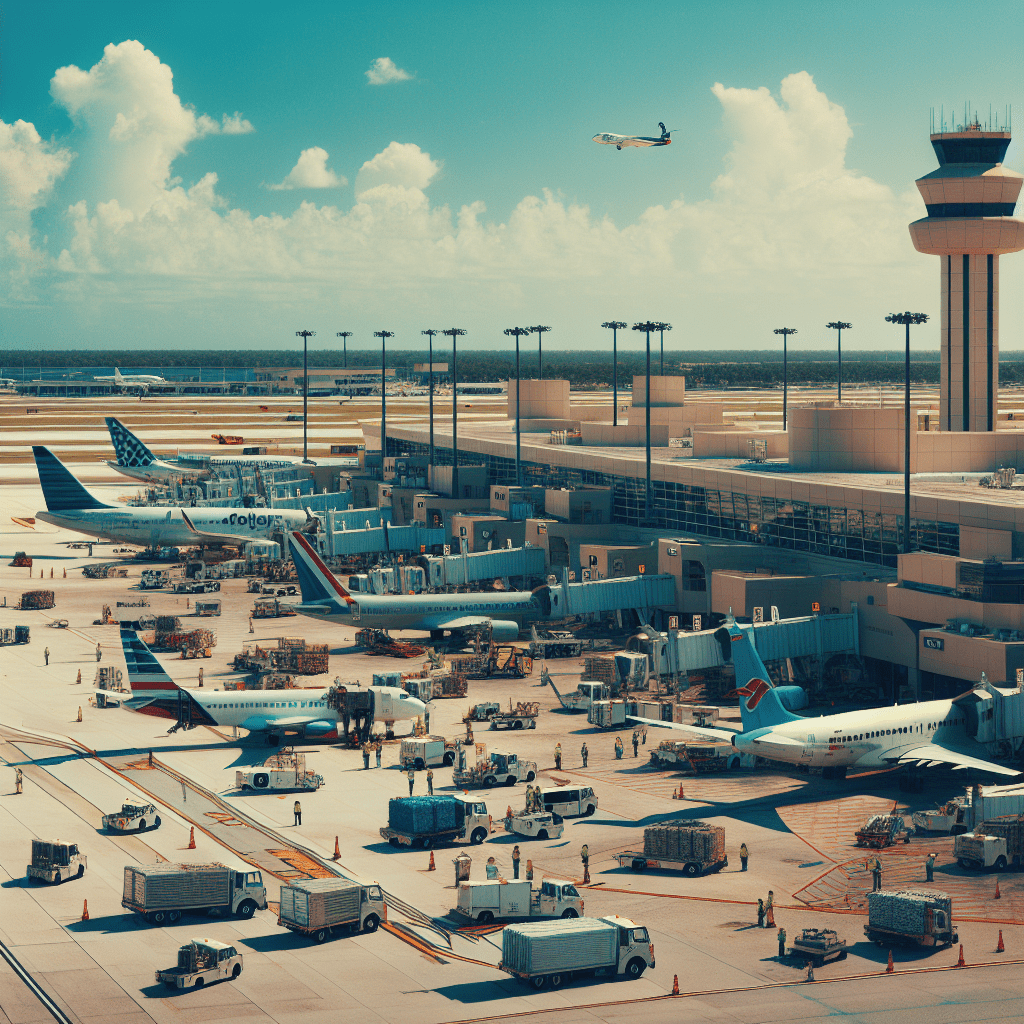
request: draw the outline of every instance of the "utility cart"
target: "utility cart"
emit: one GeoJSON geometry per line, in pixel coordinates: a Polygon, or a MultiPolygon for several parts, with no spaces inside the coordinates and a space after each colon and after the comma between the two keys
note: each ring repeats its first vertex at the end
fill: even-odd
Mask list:
{"type": "Polygon", "coordinates": [[[906,845],[910,840],[910,831],[905,827],[904,818],[894,814],[872,816],[864,826],[855,833],[856,845],[877,849],[885,848],[901,841],[906,845]]]}
{"type": "Polygon", "coordinates": [[[539,711],[539,702],[531,701],[517,703],[514,710],[510,698],[509,705],[509,710],[497,713],[490,718],[490,729],[494,730],[505,729],[521,730],[525,728],[535,729],[539,711]]]}
{"type": "Polygon", "coordinates": [[[137,804],[124,803],[120,811],[104,815],[102,821],[104,828],[109,831],[118,833],[139,832],[159,828],[162,821],[154,804],[137,804]]]}
{"type": "Polygon", "coordinates": [[[243,958],[233,946],[211,939],[196,939],[178,949],[178,964],[171,969],[155,971],[156,981],[172,989],[203,988],[206,984],[224,980],[236,980],[242,972],[243,958]]]}
{"type": "Polygon", "coordinates": [[[827,929],[805,928],[794,942],[790,950],[791,955],[801,957],[819,967],[831,960],[845,960],[848,956],[846,939],[840,939],[835,931],[827,929]]]}

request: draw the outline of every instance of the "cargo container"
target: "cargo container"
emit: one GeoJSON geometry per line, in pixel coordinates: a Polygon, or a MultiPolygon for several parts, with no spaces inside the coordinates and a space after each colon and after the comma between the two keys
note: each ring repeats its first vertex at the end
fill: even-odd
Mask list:
{"type": "Polygon", "coordinates": [[[366,885],[340,877],[295,881],[281,887],[279,922],[285,928],[308,936],[318,943],[323,943],[338,930],[374,932],[386,915],[383,893],[378,884],[366,885]]]}
{"type": "Polygon", "coordinates": [[[451,767],[456,761],[456,745],[454,741],[449,741],[441,736],[426,736],[403,739],[400,748],[399,762],[402,768],[419,770],[435,767],[451,767]]]}
{"type": "Polygon", "coordinates": [[[594,700],[590,705],[587,712],[588,722],[602,729],[624,728],[627,714],[626,702],[621,700],[594,700]]]}
{"type": "Polygon", "coordinates": [[[988,820],[978,825],[973,833],[957,835],[954,840],[954,854],[960,867],[967,869],[1004,871],[1009,867],[1020,869],[1024,858],[1024,816],[1008,816],[988,820]]]}
{"type": "Polygon", "coordinates": [[[437,844],[448,843],[464,838],[473,844],[483,844],[490,832],[491,820],[484,802],[468,797],[452,795],[436,795],[419,797],[394,798],[389,801],[389,826],[380,829],[380,835],[394,847],[403,845],[427,848],[437,844]]]}
{"type": "Polygon", "coordinates": [[[538,990],[546,987],[559,988],[576,975],[600,976],[621,974],[631,978],[639,978],[648,967],[655,968],[654,947],[646,928],[625,918],[605,917],[509,925],[503,930],[502,957],[499,968],[538,990]]]}
{"type": "Polygon", "coordinates": [[[700,821],[670,821],[644,829],[644,849],[640,851],[625,851],[615,856],[621,867],[628,867],[637,872],[652,869],[678,871],[690,878],[716,872],[729,864],[725,849],[725,829],[700,821]]]}
{"type": "Polygon", "coordinates": [[[241,918],[251,918],[257,909],[267,909],[267,898],[260,871],[235,871],[221,864],[215,863],[206,865],[160,864],[141,866],[125,865],[122,906],[138,914],[151,924],[172,924],[179,920],[182,912],[204,913],[213,910],[235,914],[241,918]]]}
{"type": "Polygon", "coordinates": [[[458,884],[456,913],[485,924],[498,919],[555,917],[569,919],[582,917],[585,905],[577,889],[570,881],[545,879],[538,890],[533,890],[530,881],[465,881],[458,884]]]}
{"type": "Polygon", "coordinates": [[[895,890],[868,893],[868,923],[865,927],[866,937],[880,946],[896,944],[947,947],[958,941],[958,935],[953,925],[950,897],[943,893],[925,890],[895,890]]]}

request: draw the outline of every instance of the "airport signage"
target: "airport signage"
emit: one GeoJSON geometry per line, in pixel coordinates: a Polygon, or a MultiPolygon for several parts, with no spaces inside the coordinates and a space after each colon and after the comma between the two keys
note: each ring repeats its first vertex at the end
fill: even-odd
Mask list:
{"type": "Polygon", "coordinates": [[[924,636],[923,639],[923,644],[925,648],[940,651],[944,651],[944,638],[924,636]]]}
{"type": "Polygon", "coordinates": [[[694,632],[701,631],[702,627],[702,618],[700,614],[694,614],[692,621],[692,629],[694,632]]]}
{"type": "MultiPolygon", "coordinates": [[[[668,625],[670,630],[678,629],[679,623],[678,616],[669,616],[668,625]]],[[[1018,670],[1019,673],[1022,670],[1018,670]]]]}
{"type": "Polygon", "coordinates": [[[771,619],[774,624],[780,621],[780,615],[778,607],[773,605],[771,608],[771,619]]]}

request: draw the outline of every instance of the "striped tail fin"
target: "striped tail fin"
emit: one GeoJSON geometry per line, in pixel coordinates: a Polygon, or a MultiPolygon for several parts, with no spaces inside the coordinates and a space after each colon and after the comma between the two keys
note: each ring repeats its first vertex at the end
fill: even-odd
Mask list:
{"type": "Polygon", "coordinates": [[[151,651],[134,630],[123,628],[119,632],[126,663],[128,680],[133,697],[150,699],[164,697],[179,689],[151,651]]]}
{"type": "Polygon", "coordinates": [[[42,446],[32,446],[33,453],[47,510],[51,512],[104,509],[115,506],[101,502],[86,490],[83,485],[79,482],[50,450],[42,446]]]}
{"type": "Polygon", "coordinates": [[[294,530],[290,535],[291,539],[290,548],[304,604],[315,604],[319,602],[339,601],[350,606],[356,604],[337,578],[326,566],[306,535],[294,530]]]}
{"type": "Polygon", "coordinates": [[[105,420],[116,455],[117,464],[124,467],[133,468],[144,468],[158,461],[156,457],[146,445],[117,419],[113,417],[106,417],[105,420]]]}

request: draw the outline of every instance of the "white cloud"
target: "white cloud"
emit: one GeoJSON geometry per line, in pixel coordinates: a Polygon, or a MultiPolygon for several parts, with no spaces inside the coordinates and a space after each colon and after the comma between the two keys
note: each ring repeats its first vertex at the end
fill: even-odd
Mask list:
{"type": "Polygon", "coordinates": [[[43,142],[33,124],[18,119],[12,126],[0,121],[0,196],[7,209],[26,212],[43,205],[56,180],[63,176],[74,157],[70,150],[43,142]]]}
{"type": "Polygon", "coordinates": [[[379,190],[383,186],[387,187],[422,191],[427,188],[440,169],[440,165],[413,143],[400,143],[393,141],[383,151],[364,163],[357,174],[355,185],[356,197],[361,199],[372,190],[379,190]]]}
{"type": "Polygon", "coordinates": [[[226,135],[238,135],[251,133],[255,131],[254,126],[237,111],[232,115],[224,114],[222,118],[221,132],[226,135]]]}
{"type": "Polygon", "coordinates": [[[404,70],[397,67],[391,59],[387,57],[376,58],[371,67],[365,73],[370,85],[384,85],[412,79],[412,75],[404,70]]]}
{"type": "Polygon", "coordinates": [[[269,185],[270,189],[276,190],[309,189],[325,189],[342,187],[347,184],[347,178],[338,175],[326,166],[329,155],[325,150],[319,147],[314,147],[302,151],[296,164],[281,183],[269,185]]]}

